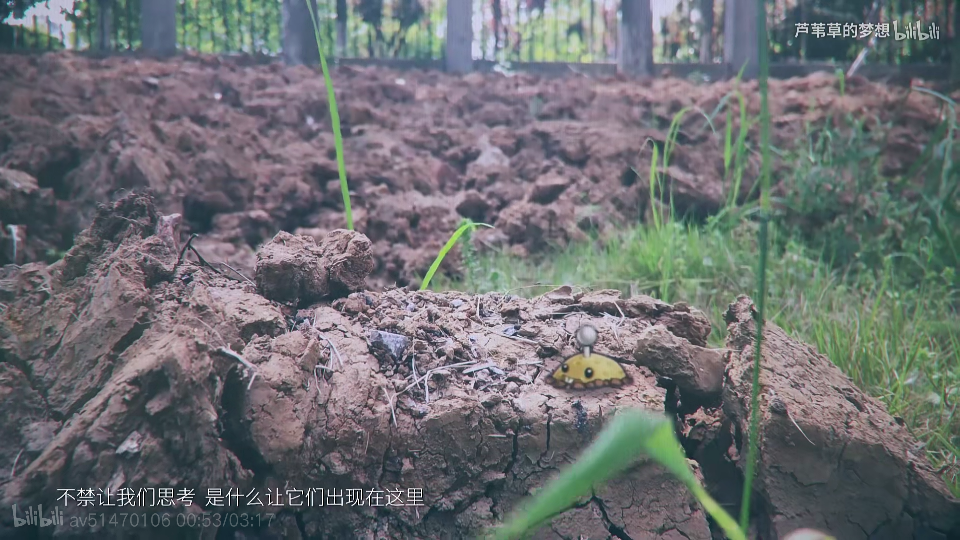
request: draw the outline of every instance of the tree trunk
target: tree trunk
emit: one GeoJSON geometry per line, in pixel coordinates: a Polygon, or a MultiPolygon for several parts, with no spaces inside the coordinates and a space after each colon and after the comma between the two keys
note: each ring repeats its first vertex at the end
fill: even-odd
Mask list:
{"type": "MultiPolygon", "coordinates": [[[[283,0],[282,9],[282,44],[284,61],[288,65],[295,65],[299,64],[316,65],[319,61],[319,52],[310,9],[317,16],[315,0],[310,0],[310,6],[303,0],[283,0]]],[[[317,23],[321,23],[318,18],[317,23]]]]}
{"type": "Polygon", "coordinates": [[[141,4],[141,21],[140,19],[142,42],[142,48],[145,52],[158,56],[170,56],[176,52],[176,14],[177,0],[152,0],[141,4]]]}
{"type": "Polygon", "coordinates": [[[472,71],[473,64],[472,55],[472,0],[447,0],[447,24],[445,58],[445,67],[447,71],[454,73],[466,73],[472,71]]]}
{"type": "Polygon", "coordinates": [[[621,6],[622,12],[621,29],[620,33],[621,37],[620,47],[618,53],[618,71],[627,75],[642,76],[653,75],[653,24],[650,0],[622,0],[621,6]]]}
{"type": "Polygon", "coordinates": [[[759,69],[759,38],[757,26],[758,4],[757,0],[725,0],[724,15],[724,60],[731,75],[735,76],[743,68],[743,79],[751,79],[757,76],[759,69]]]}
{"type": "Polygon", "coordinates": [[[112,34],[113,4],[113,0],[97,0],[96,35],[96,47],[98,51],[105,52],[112,50],[113,46],[112,34]]]}
{"type": "Polygon", "coordinates": [[[713,39],[714,17],[714,0],[701,0],[700,3],[701,21],[700,30],[699,56],[700,62],[704,64],[708,64],[713,62],[713,39]]]}
{"type": "Polygon", "coordinates": [[[347,42],[347,33],[348,11],[346,0],[337,0],[336,5],[336,48],[338,57],[342,57],[346,56],[347,42]]]}

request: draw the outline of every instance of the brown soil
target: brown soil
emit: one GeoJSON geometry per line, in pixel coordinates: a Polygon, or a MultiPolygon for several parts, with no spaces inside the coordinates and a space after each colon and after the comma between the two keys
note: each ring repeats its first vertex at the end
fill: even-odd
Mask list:
{"type": "MultiPolygon", "coordinates": [[[[472,75],[463,80],[441,74],[340,68],[335,71],[358,232],[345,231],[323,81],[313,70],[200,57],[160,62],[116,58],[94,61],[63,54],[0,58],[0,341],[0,507],[56,506],[61,489],[191,488],[194,502],[140,511],[218,516],[207,528],[69,527],[91,509],[71,502],[57,536],[228,538],[462,538],[494,524],[583,450],[617,407],[639,407],[671,415],[696,472],[722,504],[735,513],[742,479],[754,326],[749,299],[739,298],[729,310],[730,340],[722,351],[706,348],[711,325],[696,308],[611,292],[562,288],[531,301],[493,293],[481,296],[411,292],[388,285],[416,283],[463,216],[497,227],[476,235],[481,243],[529,254],[635,218],[647,204],[647,184],[631,171],[649,169],[648,138],[662,145],[672,115],[687,105],[713,110],[730,85],[697,86],[682,80],[629,81],[472,75]],[[628,361],[629,386],[580,392],[553,388],[543,380],[573,348],[573,332],[584,321],[597,326],[603,351],[628,361]],[[206,502],[210,489],[260,494],[301,492],[299,502],[267,508],[278,515],[267,527],[229,526],[229,517],[265,508],[219,508],[206,502]],[[312,490],[401,490],[406,505],[317,507],[312,490]],[[422,505],[410,505],[410,489],[422,489],[422,505]]],[[[759,538],[776,539],[801,526],[829,530],[844,539],[960,538],[960,502],[952,499],[904,427],[860,391],[828,361],[770,324],[765,329],[762,430],[754,525],[759,538]]],[[[660,468],[643,462],[540,531],[537,538],[629,538],[710,539],[720,536],[700,506],[660,468]]],[[[771,83],[776,145],[785,145],[801,133],[802,122],[849,110],[895,122],[885,167],[902,172],[938,119],[931,100],[904,92],[853,79],[841,99],[829,76],[771,83]]],[[[689,115],[667,171],[679,210],[706,214],[723,199],[721,146],[689,115]]],[[[6,511],[0,518],[0,537],[23,537],[6,511]]],[[[50,538],[53,527],[30,532],[50,538]]],[[[456,273],[456,253],[445,268],[456,273]]]]}
{"type": "MultiPolygon", "coordinates": [[[[150,197],[132,194],[99,210],[93,222],[59,263],[5,266],[0,297],[6,308],[0,319],[0,505],[54,507],[63,489],[136,490],[163,487],[196,490],[192,505],[141,508],[144,515],[213,513],[224,524],[239,511],[264,512],[264,507],[219,508],[205,501],[210,489],[258,495],[268,505],[270,494],[298,492],[303,505],[309,489],[400,491],[407,506],[269,506],[278,516],[268,527],[220,527],[218,538],[461,538],[475,535],[504,517],[518,502],[578,455],[617,408],[634,407],[677,415],[678,431],[699,475],[722,502],[732,500],[740,485],[753,328],[753,307],[745,296],[731,306],[728,349],[704,349],[711,326],[699,310],[642,296],[623,300],[617,291],[582,292],[566,287],[530,301],[503,295],[361,290],[372,261],[369,239],[358,233],[335,229],[320,240],[281,232],[258,252],[254,282],[229,278],[212,267],[179,258],[167,235],[167,226],[150,197]],[[573,332],[586,321],[598,328],[603,351],[626,360],[632,385],[579,392],[553,388],[543,380],[562,356],[574,353],[573,332]],[[422,489],[422,506],[411,506],[410,489],[422,489]],[[305,290],[315,302],[301,310],[305,290]],[[714,403],[719,380],[722,403],[714,403]]],[[[763,411],[755,525],[760,538],[780,538],[793,527],[816,526],[846,539],[955,538],[960,532],[960,502],[952,499],[906,430],[875,401],[863,395],[826,359],[768,324],[763,359],[763,395],[780,397],[805,436],[780,414],[763,411]]],[[[633,538],[709,539],[717,537],[699,504],[661,468],[644,461],[539,532],[536,538],[633,538]]],[[[57,535],[158,538],[213,538],[218,528],[69,527],[91,511],[75,502],[61,505],[65,522],[57,535]]],[[[2,515],[0,534],[17,537],[9,514],[2,515]]]]}
{"type": "MultiPolygon", "coordinates": [[[[314,69],[255,64],[244,59],[182,58],[166,62],[126,58],[90,60],[62,52],[37,56],[0,55],[0,166],[31,174],[38,182],[13,182],[9,172],[0,175],[0,263],[51,260],[72,245],[74,235],[89,224],[98,202],[114,200],[131,190],[153,189],[162,212],[183,214],[185,232],[202,234],[196,244],[241,270],[253,271],[255,249],[279,229],[318,237],[345,224],[324,82],[314,69]],[[6,225],[18,225],[18,261],[12,261],[12,235],[6,225]]],[[[476,235],[483,246],[510,246],[523,254],[584,237],[584,231],[607,228],[642,217],[648,207],[650,141],[662,148],[673,115],[687,106],[713,113],[733,83],[697,85],[682,79],[662,78],[643,82],[577,77],[550,79],[529,75],[474,74],[462,79],[433,72],[401,72],[343,67],[334,70],[356,228],[371,239],[376,266],[373,284],[416,284],[463,217],[497,225],[476,235]]],[[[890,174],[905,173],[939,120],[934,98],[852,77],[841,97],[834,76],[824,74],[771,83],[772,138],[777,147],[790,147],[805,127],[848,112],[892,124],[884,166],[890,174]]],[[[724,199],[722,137],[714,136],[699,113],[686,115],[666,175],[678,211],[700,217],[716,210],[724,199]]],[[[756,83],[742,85],[752,114],[757,113],[756,83]]],[[[443,268],[454,275],[458,268],[456,251],[443,268]]],[[[711,125],[722,135],[726,114],[718,114],[711,125]]],[[[744,178],[755,178],[756,164],[751,162],[744,178]]]]}

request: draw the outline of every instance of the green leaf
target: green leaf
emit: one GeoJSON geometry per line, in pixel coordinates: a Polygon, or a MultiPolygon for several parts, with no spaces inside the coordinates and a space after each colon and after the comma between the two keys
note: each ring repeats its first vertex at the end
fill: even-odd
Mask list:
{"type": "Polygon", "coordinates": [[[517,512],[501,527],[489,533],[495,540],[515,540],[531,533],[559,514],[569,509],[582,497],[591,494],[596,487],[629,468],[642,456],[648,456],[669,471],[691,491],[732,540],[747,540],[736,523],[705,491],[690,468],[674,432],[674,425],[666,416],[639,409],[626,409],[616,414],[579,459],[543,488],[527,505],[517,512]]]}

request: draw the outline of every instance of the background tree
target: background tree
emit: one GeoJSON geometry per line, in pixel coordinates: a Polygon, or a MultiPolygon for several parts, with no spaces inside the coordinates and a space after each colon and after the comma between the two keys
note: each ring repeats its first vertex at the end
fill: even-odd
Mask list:
{"type": "Polygon", "coordinates": [[[648,76],[653,74],[653,18],[650,4],[650,0],[622,0],[621,5],[622,16],[621,33],[621,44],[619,54],[618,69],[625,74],[634,75],[648,76]]]}

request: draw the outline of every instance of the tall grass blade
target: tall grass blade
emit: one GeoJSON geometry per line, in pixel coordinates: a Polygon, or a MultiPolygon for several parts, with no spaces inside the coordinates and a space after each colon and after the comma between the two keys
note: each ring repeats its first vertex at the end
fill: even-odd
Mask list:
{"type": "Polygon", "coordinates": [[[757,313],[756,324],[756,334],[751,395],[749,442],[742,498],[740,521],[740,528],[745,531],[749,529],[750,507],[757,457],[760,413],[759,409],[760,371],[766,295],[767,291],[766,270],[769,245],[769,220],[771,219],[769,134],[770,122],[768,98],[768,81],[769,71],[766,26],[766,8],[764,0],[757,0],[759,5],[756,23],[759,37],[759,73],[758,82],[760,97],[761,188],[760,199],[759,257],[757,274],[758,284],[756,298],[757,313]]]}
{"type": "Polygon", "coordinates": [[[316,14],[309,0],[304,0],[310,13],[315,33],[324,81],[328,96],[328,102],[334,139],[341,192],[344,204],[346,222],[348,230],[354,230],[348,182],[346,175],[340,119],[336,102],[334,89],[323,51],[321,35],[316,14]]]}
{"type": "Polygon", "coordinates": [[[734,160],[734,181],[728,202],[728,206],[732,208],[736,206],[737,200],[740,196],[743,173],[745,165],[746,147],[746,141],[751,125],[748,115],[747,104],[746,99],[742,92],[736,89],[735,93],[738,99],[740,122],[740,128],[734,148],[735,155],[734,160]]]}

